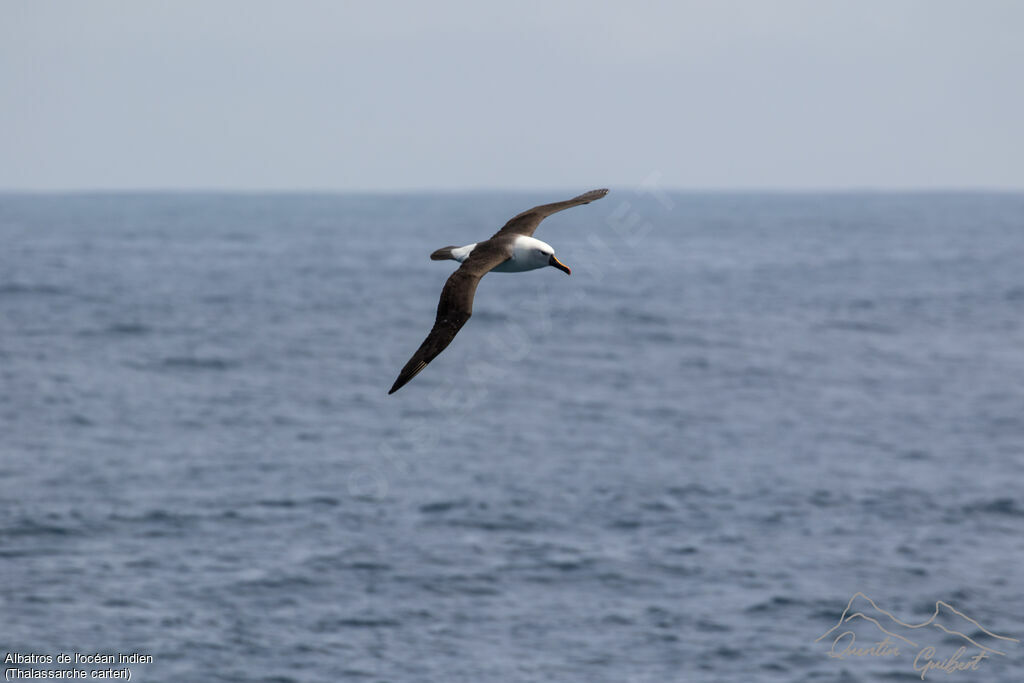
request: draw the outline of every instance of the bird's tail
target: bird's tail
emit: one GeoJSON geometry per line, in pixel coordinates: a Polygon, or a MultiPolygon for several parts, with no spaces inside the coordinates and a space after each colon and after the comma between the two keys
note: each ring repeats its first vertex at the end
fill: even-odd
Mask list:
{"type": "Polygon", "coordinates": [[[453,249],[458,248],[454,246],[447,246],[437,250],[431,254],[430,258],[433,260],[457,260],[452,253],[453,249]]]}

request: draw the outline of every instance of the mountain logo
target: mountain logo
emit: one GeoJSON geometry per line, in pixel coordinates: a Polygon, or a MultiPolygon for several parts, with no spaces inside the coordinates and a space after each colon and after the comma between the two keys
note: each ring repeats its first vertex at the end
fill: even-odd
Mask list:
{"type": "Polygon", "coordinates": [[[1018,639],[994,633],[946,602],[937,600],[933,613],[926,621],[915,624],[906,622],[880,607],[864,593],[857,592],[850,599],[835,626],[818,637],[815,642],[827,641],[831,645],[827,656],[839,659],[871,657],[882,658],[898,658],[907,653],[915,653],[913,668],[924,679],[928,671],[940,671],[951,674],[958,671],[977,670],[982,661],[991,656],[1006,656],[1008,647],[1020,642],[1018,639]],[[944,658],[936,655],[939,647],[949,647],[950,642],[960,646],[944,658]],[[869,639],[870,645],[857,644],[858,636],[869,639]]]}

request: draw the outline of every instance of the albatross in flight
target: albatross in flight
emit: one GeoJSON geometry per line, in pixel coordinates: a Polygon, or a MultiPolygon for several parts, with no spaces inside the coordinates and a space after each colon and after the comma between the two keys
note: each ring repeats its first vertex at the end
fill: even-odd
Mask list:
{"type": "Polygon", "coordinates": [[[557,212],[600,199],[608,193],[608,189],[598,189],[587,192],[569,200],[538,206],[516,215],[488,240],[459,247],[448,246],[431,253],[432,260],[456,260],[462,264],[448,279],[441,293],[434,325],[427,337],[402,370],[388,394],[392,394],[406,384],[447,347],[471,316],[474,296],[479,280],[489,272],[520,272],[551,266],[570,274],[572,270],[555,257],[553,247],[531,236],[543,219],[557,212]]]}

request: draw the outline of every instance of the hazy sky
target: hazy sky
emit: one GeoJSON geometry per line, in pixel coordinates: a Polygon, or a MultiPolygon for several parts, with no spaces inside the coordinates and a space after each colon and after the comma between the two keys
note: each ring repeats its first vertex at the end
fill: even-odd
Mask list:
{"type": "Polygon", "coordinates": [[[636,184],[658,171],[664,185],[682,188],[1024,188],[1024,2],[977,0],[618,2],[495,2],[464,0],[419,2],[265,1],[91,1],[0,0],[0,189],[276,189],[583,188],[636,184]]]}

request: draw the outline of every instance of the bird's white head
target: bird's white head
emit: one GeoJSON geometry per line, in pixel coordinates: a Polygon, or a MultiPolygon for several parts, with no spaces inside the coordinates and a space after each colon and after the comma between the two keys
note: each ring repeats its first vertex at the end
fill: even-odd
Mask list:
{"type": "Polygon", "coordinates": [[[547,266],[551,266],[563,271],[567,274],[571,274],[571,269],[560,261],[555,256],[553,247],[543,241],[530,237],[522,236],[517,239],[515,247],[516,251],[516,258],[524,269],[534,269],[547,266]]]}

